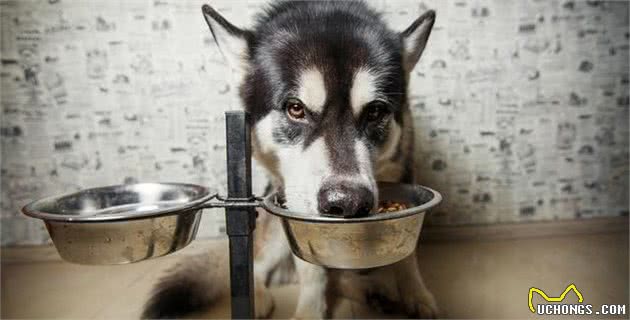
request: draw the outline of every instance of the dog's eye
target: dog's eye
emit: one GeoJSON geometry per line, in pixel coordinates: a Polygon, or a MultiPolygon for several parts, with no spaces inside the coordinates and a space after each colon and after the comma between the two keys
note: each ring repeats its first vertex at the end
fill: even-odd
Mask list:
{"type": "Polygon", "coordinates": [[[389,114],[389,110],[384,102],[379,101],[375,101],[368,104],[365,108],[365,119],[369,122],[376,122],[381,120],[389,114]]]}
{"type": "Polygon", "coordinates": [[[303,103],[298,99],[293,98],[289,98],[285,103],[285,108],[287,113],[289,117],[296,120],[300,120],[304,118],[306,114],[305,107],[303,103]]]}

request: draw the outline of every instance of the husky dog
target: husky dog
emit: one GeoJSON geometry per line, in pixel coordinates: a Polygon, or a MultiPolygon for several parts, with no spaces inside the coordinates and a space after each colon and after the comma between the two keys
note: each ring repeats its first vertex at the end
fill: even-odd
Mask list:
{"type": "MultiPolygon", "coordinates": [[[[218,47],[239,79],[241,101],[251,116],[253,152],[255,158],[267,169],[273,191],[283,195],[286,205],[296,212],[333,215],[350,218],[367,214],[376,207],[378,196],[376,181],[413,183],[415,174],[413,121],[408,102],[407,90],[410,72],[421,57],[435,20],[435,11],[429,11],[420,16],[403,32],[394,32],[387,27],[379,14],[362,2],[348,1],[289,1],[272,4],[259,16],[253,28],[246,30],[235,26],[209,6],[203,6],[203,13],[218,47]]],[[[336,296],[350,297],[374,306],[406,314],[411,317],[435,317],[438,310],[434,298],[425,285],[418,268],[416,253],[392,265],[366,270],[333,270],[307,263],[292,255],[279,221],[268,213],[261,213],[256,231],[257,250],[255,264],[256,294],[256,317],[266,317],[273,309],[273,302],[265,286],[274,281],[290,279],[288,275],[295,271],[300,289],[295,318],[323,318],[329,316],[336,296]]],[[[221,266],[208,257],[196,257],[177,265],[158,284],[143,313],[144,318],[174,317],[209,305],[225,288],[226,274],[219,275],[221,266]]]]}

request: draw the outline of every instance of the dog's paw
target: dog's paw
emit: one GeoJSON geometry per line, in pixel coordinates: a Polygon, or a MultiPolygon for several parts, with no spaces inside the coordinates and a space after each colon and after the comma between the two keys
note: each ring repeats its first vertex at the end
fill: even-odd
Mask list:
{"type": "Polygon", "coordinates": [[[419,297],[405,301],[406,314],[409,318],[418,319],[435,319],[440,317],[440,312],[434,297],[431,293],[422,295],[424,296],[419,297]]]}
{"type": "Polygon", "coordinates": [[[271,314],[274,308],[274,302],[273,297],[268,289],[264,287],[255,290],[255,318],[260,319],[268,318],[271,314]]]}

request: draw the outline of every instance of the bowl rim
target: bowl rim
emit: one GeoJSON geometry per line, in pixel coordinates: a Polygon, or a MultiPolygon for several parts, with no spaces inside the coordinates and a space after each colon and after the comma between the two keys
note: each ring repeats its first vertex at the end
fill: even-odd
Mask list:
{"type": "Polygon", "coordinates": [[[431,193],[433,197],[428,201],[420,205],[391,213],[385,214],[369,215],[365,217],[353,218],[334,217],[317,215],[308,215],[295,212],[285,209],[275,204],[275,194],[268,195],[263,200],[263,208],[272,214],[276,216],[290,220],[296,220],[309,223],[361,223],[399,219],[424,212],[436,206],[441,202],[443,198],[439,192],[431,188],[417,184],[394,183],[388,182],[379,182],[378,185],[389,186],[406,186],[416,188],[420,188],[431,193]]]}
{"type": "Polygon", "coordinates": [[[182,213],[188,210],[193,210],[213,197],[208,188],[203,186],[189,183],[165,182],[145,182],[143,183],[125,184],[113,185],[82,189],[74,192],[42,198],[27,204],[21,209],[22,213],[30,217],[41,219],[47,222],[86,223],[99,223],[125,221],[154,218],[157,217],[182,213]],[[53,213],[41,211],[38,207],[44,203],[81,193],[92,192],[99,190],[119,188],[130,188],[143,185],[161,185],[191,188],[199,192],[200,196],[184,203],[172,201],[161,201],[158,203],[174,203],[169,207],[143,211],[139,213],[131,214],[122,212],[107,213],[108,209],[103,209],[95,210],[93,214],[83,215],[53,213]]]}

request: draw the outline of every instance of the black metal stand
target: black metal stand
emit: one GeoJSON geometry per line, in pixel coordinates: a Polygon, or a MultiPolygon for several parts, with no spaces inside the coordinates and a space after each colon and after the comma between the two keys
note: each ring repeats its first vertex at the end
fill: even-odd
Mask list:
{"type": "MultiPolygon", "coordinates": [[[[250,319],[254,318],[255,303],[254,298],[253,263],[253,232],[256,221],[256,212],[254,206],[226,206],[226,227],[229,238],[231,298],[231,315],[233,319],[250,319]]],[[[226,135],[228,190],[228,201],[243,201],[251,200],[252,196],[251,169],[251,154],[249,122],[249,115],[244,112],[226,112],[226,135]]]]}

